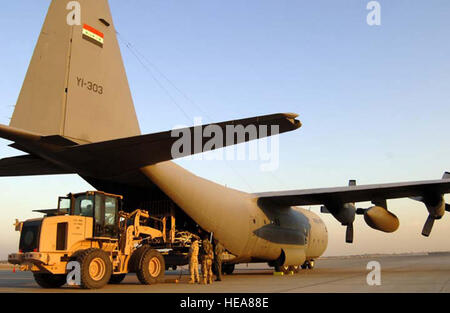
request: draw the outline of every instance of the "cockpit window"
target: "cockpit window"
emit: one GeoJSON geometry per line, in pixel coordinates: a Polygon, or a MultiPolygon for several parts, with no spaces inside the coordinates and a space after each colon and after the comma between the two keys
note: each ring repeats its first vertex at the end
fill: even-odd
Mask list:
{"type": "Polygon", "coordinates": [[[110,197],[106,196],[108,197],[105,197],[105,226],[113,226],[117,223],[116,222],[118,207],[118,203],[117,198],[110,197]]]}
{"type": "Polygon", "coordinates": [[[118,233],[118,211],[120,203],[118,198],[105,195],[101,193],[92,193],[88,194],[80,194],[74,196],[73,213],[75,215],[86,217],[91,217],[94,219],[93,232],[94,237],[111,237],[116,238],[118,233]]]}
{"type": "Polygon", "coordinates": [[[70,213],[71,203],[71,199],[67,197],[59,197],[58,205],[58,209],[60,214],[68,214],[70,213]]]}
{"type": "Polygon", "coordinates": [[[94,197],[91,195],[79,195],[75,200],[74,211],[74,215],[76,215],[88,217],[93,217],[94,215],[94,197]]]}

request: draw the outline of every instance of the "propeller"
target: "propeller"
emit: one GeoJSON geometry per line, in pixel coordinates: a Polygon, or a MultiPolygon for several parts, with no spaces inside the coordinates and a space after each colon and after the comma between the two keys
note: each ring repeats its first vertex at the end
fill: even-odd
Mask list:
{"type": "MultiPolygon", "coordinates": [[[[437,216],[430,214],[429,214],[425,223],[422,230],[422,235],[426,237],[429,237],[433,228],[435,220],[439,219],[443,216],[437,216]]],[[[420,196],[416,197],[410,197],[410,199],[424,203],[429,211],[429,213],[436,213],[436,212],[433,207],[427,205],[425,198],[423,196],[420,196]]],[[[444,203],[444,210],[441,214],[445,213],[445,211],[446,211],[450,212],[450,205],[446,203],[444,203]]]]}
{"type": "MultiPolygon", "coordinates": [[[[354,232],[353,223],[349,224],[348,223],[346,230],[346,243],[353,243],[354,236],[354,232]]],[[[350,187],[355,186],[357,185],[356,180],[352,179],[350,179],[348,185],[350,187]]],[[[352,203],[354,207],[355,204],[356,203],[352,203]]]]}
{"type": "Polygon", "coordinates": [[[347,224],[346,233],[346,243],[353,243],[354,231],[353,227],[353,223],[348,225],[347,224]]]}
{"type": "Polygon", "coordinates": [[[428,237],[429,237],[430,234],[432,230],[434,224],[435,218],[433,216],[429,215],[425,223],[422,231],[422,235],[428,237]]]}

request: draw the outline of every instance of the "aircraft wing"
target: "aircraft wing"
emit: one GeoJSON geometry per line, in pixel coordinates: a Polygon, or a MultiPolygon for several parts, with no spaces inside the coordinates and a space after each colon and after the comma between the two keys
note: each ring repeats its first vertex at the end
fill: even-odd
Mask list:
{"type": "Polygon", "coordinates": [[[327,188],[273,192],[255,194],[261,206],[270,207],[266,202],[282,206],[311,205],[322,205],[321,213],[330,213],[343,225],[347,227],[346,234],[346,243],[353,243],[353,224],[356,214],[364,215],[364,219],[369,226],[375,229],[386,232],[394,232],[398,227],[399,223],[397,217],[388,211],[387,200],[408,197],[424,203],[428,210],[429,214],[422,231],[422,235],[429,236],[435,220],[441,219],[446,211],[450,211],[450,204],[446,204],[443,196],[450,192],[450,173],[446,172],[441,180],[435,180],[411,182],[355,186],[355,182],[351,181],[351,185],[347,187],[327,188]],[[369,201],[375,205],[366,209],[356,208],[355,203],[369,201]]]}
{"type": "Polygon", "coordinates": [[[409,197],[420,197],[431,193],[436,194],[443,194],[450,193],[450,178],[445,179],[424,181],[382,184],[353,186],[330,188],[310,189],[274,192],[260,193],[255,195],[260,199],[264,201],[271,201],[281,205],[318,205],[332,203],[349,203],[356,202],[373,201],[391,199],[409,197]]]}
{"type": "Polygon", "coordinates": [[[64,174],[69,174],[74,173],[63,169],[43,159],[29,155],[0,159],[0,177],[17,176],[47,175],[64,174]]]}
{"type": "Polygon", "coordinates": [[[271,126],[279,126],[278,134],[294,130],[301,127],[301,122],[295,119],[298,115],[290,113],[269,115],[198,126],[176,130],[174,137],[171,131],[163,132],[113,140],[102,142],[68,147],[56,153],[56,157],[66,160],[66,164],[71,164],[74,168],[86,170],[90,174],[94,174],[102,177],[116,175],[156,163],[194,154],[213,150],[227,146],[275,135],[275,133],[271,133],[271,126]],[[232,126],[239,125],[246,127],[250,125],[256,126],[254,136],[234,136],[231,141],[226,140],[225,136],[219,138],[216,146],[205,147],[205,143],[214,138],[201,135],[206,130],[220,130],[224,135],[228,125],[232,126]],[[172,155],[172,149],[175,143],[180,139],[180,134],[186,134],[187,144],[184,148],[181,155],[172,155]],[[200,145],[195,146],[197,134],[200,134],[199,139],[200,145]],[[260,130],[260,126],[267,126],[267,133],[260,130]]]}

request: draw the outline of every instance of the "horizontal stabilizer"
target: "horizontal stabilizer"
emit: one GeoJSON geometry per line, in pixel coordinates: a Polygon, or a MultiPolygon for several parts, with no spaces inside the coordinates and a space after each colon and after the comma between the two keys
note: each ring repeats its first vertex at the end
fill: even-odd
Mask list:
{"type": "Polygon", "coordinates": [[[42,138],[42,136],[38,134],[28,131],[8,126],[4,125],[0,125],[0,138],[16,142],[32,141],[36,141],[42,138]]]}
{"type": "Polygon", "coordinates": [[[16,148],[20,150],[24,150],[22,145],[26,145],[32,142],[36,143],[38,145],[49,145],[59,147],[66,147],[71,146],[78,145],[78,143],[59,135],[43,136],[39,134],[16,128],[4,125],[0,125],[0,138],[6,139],[14,142],[15,143],[9,146],[16,148]]]}
{"type": "Polygon", "coordinates": [[[289,114],[276,114],[197,126],[179,129],[163,132],[82,145],[68,147],[54,154],[76,169],[94,176],[112,176],[153,164],[224,147],[274,135],[294,130],[302,126],[300,121],[296,120],[297,114],[287,113],[289,114]],[[248,126],[243,136],[236,135],[237,131],[228,136],[229,126],[234,127],[241,124],[241,131],[248,126]],[[174,144],[182,140],[186,143],[178,154],[172,154],[174,144]],[[272,126],[278,126],[278,133],[272,132],[272,126]],[[217,139],[214,145],[209,145],[213,138],[217,139]],[[250,129],[256,130],[250,133],[250,129]],[[222,136],[218,136],[221,131],[222,136]]]}
{"type": "Polygon", "coordinates": [[[66,174],[70,174],[74,172],[72,172],[62,169],[43,159],[29,155],[22,156],[7,158],[0,160],[0,177],[22,176],[45,175],[66,174]]]}
{"type": "Polygon", "coordinates": [[[43,136],[39,141],[40,144],[48,144],[56,146],[64,147],[77,145],[79,144],[62,136],[58,135],[54,135],[52,136],[43,136]]]}

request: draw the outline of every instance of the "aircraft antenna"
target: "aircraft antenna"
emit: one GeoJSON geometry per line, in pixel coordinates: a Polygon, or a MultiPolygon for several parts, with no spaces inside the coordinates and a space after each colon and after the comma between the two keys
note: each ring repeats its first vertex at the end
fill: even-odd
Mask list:
{"type": "Polygon", "coordinates": [[[156,83],[163,91],[180,111],[191,124],[191,120],[189,116],[186,112],[176,100],[164,86],[157,78],[153,73],[151,70],[139,56],[139,54],[132,44],[128,41],[124,39],[120,33],[116,31],[117,35],[117,36],[124,44],[127,48],[135,57],[144,69],[149,73],[152,78],[156,83]]]}
{"type": "Polygon", "coordinates": [[[195,102],[185,93],[178,87],[177,87],[175,83],[166,76],[155,64],[148,60],[148,58],[137,50],[138,49],[135,49],[137,54],[138,54],[162,77],[183,97],[190,103],[195,107],[206,117],[213,123],[213,119],[209,116],[207,112],[206,112],[195,102]]]}
{"type": "MultiPolygon", "coordinates": [[[[179,88],[165,75],[158,68],[155,64],[151,62],[141,53],[135,48],[133,44],[124,38],[120,33],[116,31],[118,39],[121,41],[134,56],[145,70],[150,74],[152,78],[165,93],[176,106],[183,114],[190,123],[191,121],[190,116],[182,108],[175,99],[154,74],[150,68],[144,63],[147,63],[161,76],[178,92],[188,101],[193,105],[207,117],[213,123],[213,119],[198,105],[179,88]]],[[[251,192],[255,192],[252,187],[239,171],[238,171],[227,162],[225,160],[225,163],[242,181],[248,187],[251,192]]]]}

